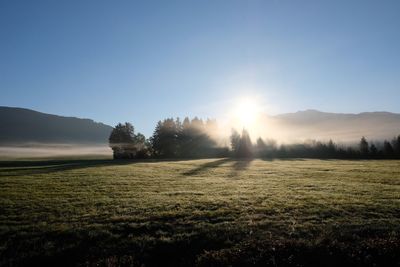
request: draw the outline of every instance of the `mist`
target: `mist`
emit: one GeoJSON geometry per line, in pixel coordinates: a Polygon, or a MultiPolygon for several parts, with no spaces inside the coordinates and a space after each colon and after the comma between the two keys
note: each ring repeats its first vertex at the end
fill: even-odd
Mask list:
{"type": "Polygon", "coordinates": [[[112,150],[107,146],[103,144],[96,145],[90,144],[91,145],[73,144],[58,144],[28,143],[26,144],[10,145],[0,146],[0,159],[18,159],[41,158],[50,158],[57,157],[61,158],[66,157],[84,157],[107,158],[112,158],[112,150]]]}
{"type": "MultiPolygon", "coordinates": [[[[316,140],[324,142],[332,140],[338,143],[347,144],[351,144],[358,143],[361,137],[364,136],[371,140],[378,140],[391,139],[400,134],[400,115],[386,112],[374,112],[355,114],[345,114],[327,113],[314,110],[308,110],[297,112],[272,116],[265,114],[259,115],[251,127],[245,127],[248,131],[253,142],[259,137],[266,139],[272,139],[282,144],[302,143],[311,140],[316,140]]],[[[221,139],[221,133],[226,138],[229,136],[231,128],[235,129],[240,132],[243,126],[232,120],[224,123],[225,130],[216,135],[221,139]]]]}

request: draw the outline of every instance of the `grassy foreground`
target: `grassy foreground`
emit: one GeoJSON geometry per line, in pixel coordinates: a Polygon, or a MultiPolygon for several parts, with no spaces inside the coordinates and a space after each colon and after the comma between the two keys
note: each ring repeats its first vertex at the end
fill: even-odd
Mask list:
{"type": "Polygon", "coordinates": [[[287,160],[269,160],[237,161],[226,159],[205,160],[146,162],[117,162],[106,160],[34,161],[0,162],[0,265],[103,266],[168,266],[190,265],[209,266],[229,265],[238,266],[252,265],[275,266],[335,266],[341,265],[364,266],[400,266],[400,161],[287,160]]]}

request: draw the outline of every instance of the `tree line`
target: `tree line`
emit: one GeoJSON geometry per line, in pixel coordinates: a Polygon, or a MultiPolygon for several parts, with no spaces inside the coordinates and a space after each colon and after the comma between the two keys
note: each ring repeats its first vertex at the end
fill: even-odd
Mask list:
{"type": "Polygon", "coordinates": [[[256,144],[252,144],[248,132],[244,129],[241,135],[233,129],[231,136],[231,156],[238,157],[250,157],[273,158],[294,158],[345,159],[400,159],[400,135],[392,139],[391,141],[385,140],[381,143],[368,142],[366,138],[362,137],[357,145],[349,146],[339,145],[330,140],[326,143],[313,140],[302,143],[290,144],[284,144],[278,145],[276,141],[272,139],[265,140],[260,137],[256,140],[256,144]]]}
{"type": "Polygon", "coordinates": [[[178,117],[177,119],[169,118],[158,122],[156,126],[153,134],[149,139],[145,139],[143,135],[134,133],[134,128],[130,123],[118,124],[113,130],[110,136],[109,143],[113,151],[114,158],[118,159],[121,158],[197,158],[224,157],[228,156],[229,148],[218,146],[215,140],[210,137],[209,133],[217,131],[217,124],[215,120],[210,120],[204,121],[196,117],[190,120],[187,116],[182,122],[178,117]]]}
{"type": "Polygon", "coordinates": [[[230,146],[221,146],[209,135],[218,131],[217,121],[209,119],[205,121],[196,117],[192,119],[187,118],[183,120],[170,118],[158,122],[152,136],[147,139],[140,133],[135,133],[133,125],[129,123],[119,124],[114,127],[109,138],[109,143],[115,159],[138,158],[200,158],[225,157],[250,158],[254,157],[269,158],[291,158],[356,159],[400,159],[400,135],[390,141],[376,142],[369,141],[363,136],[357,145],[350,146],[338,145],[331,140],[327,142],[309,141],[303,143],[278,145],[274,139],[264,139],[260,137],[253,143],[247,130],[243,129],[240,133],[233,128],[230,138],[230,146]]]}

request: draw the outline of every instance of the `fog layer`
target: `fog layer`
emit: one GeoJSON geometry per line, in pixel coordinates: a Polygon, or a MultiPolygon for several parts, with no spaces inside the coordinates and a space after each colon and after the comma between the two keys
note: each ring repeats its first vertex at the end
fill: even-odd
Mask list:
{"type": "Polygon", "coordinates": [[[34,144],[30,143],[28,144],[20,144],[13,146],[10,145],[6,146],[0,146],[0,158],[3,159],[33,158],[61,157],[70,157],[77,156],[82,157],[87,156],[100,157],[104,158],[112,156],[112,151],[108,146],[104,145],[88,145],[60,144],[34,144]]]}

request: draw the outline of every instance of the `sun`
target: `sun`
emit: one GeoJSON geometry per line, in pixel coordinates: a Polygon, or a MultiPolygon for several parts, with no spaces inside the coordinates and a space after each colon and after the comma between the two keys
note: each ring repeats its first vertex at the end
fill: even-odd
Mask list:
{"type": "Polygon", "coordinates": [[[234,118],[239,127],[244,128],[250,130],[255,127],[260,111],[260,107],[258,103],[254,99],[248,98],[241,98],[237,103],[234,109],[234,118]]]}

